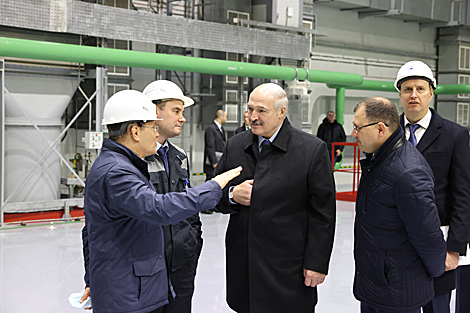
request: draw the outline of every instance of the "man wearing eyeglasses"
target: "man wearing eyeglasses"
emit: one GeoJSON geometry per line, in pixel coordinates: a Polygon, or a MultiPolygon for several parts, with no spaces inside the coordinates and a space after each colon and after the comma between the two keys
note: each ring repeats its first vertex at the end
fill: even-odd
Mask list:
{"type": "MultiPolygon", "coordinates": [[[[467,129],[453,122],[443,118],[434,110],[429,107],[436,85],[431,69],[424,63],[418,61],[410,61],[402,66],[397,75],[395,86],[400,94],[400,100],[405,113],[401,116],[401,124],[404,128],[406,137],[422,154],[432,169],[436,181],[435,190],[435,196],[442,228],[447,238],[446,272],[441,276],[434,279],[435,298],[422,308],[424,313],[450,313],[450,306],[451,290],[455,288],[455,271],[459,262],[459,255],[466,255],[470,225],[470,168],[468,164],[470,159],[469,134],[467,129]]],[[[461,281],[468,286],[469,282],[461,281]]],[[[467,313],[470,309],[467,304],[467,313]]]]}
{"type": "Polygon", "coordinates": [[[430,301],[434,295],[432,278],[441,275],[445,269],[446,246],[441,232],[437,209],[434,199],[434,181],[432,171],[423,157],[410,142],[406,141],[399,123],[398,111],[393,103],[385,98],[371,97],[359,103],[354,110],[353,129],[351,135],[356,138],[359,147],[367,156],[361,161],[362,175],[360,181],[356,203],[356,217],[354,229],[354,255],[356,268],[353,291],[356,298],[361,302],[361,313],[383,313],[394,312],[419,313],[422,306],[430,301]]]}

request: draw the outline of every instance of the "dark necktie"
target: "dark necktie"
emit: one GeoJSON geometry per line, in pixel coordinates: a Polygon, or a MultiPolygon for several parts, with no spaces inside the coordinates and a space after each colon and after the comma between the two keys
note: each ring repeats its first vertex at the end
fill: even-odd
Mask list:
{"type": "Polygon", "coordinates": [[[261,152],[264,146],[268,146],[272,144],[271,143],[268,139],[264,139],[261,144],[260,148],[260,152],[261,152]]]}
{"type": "Polygon", "coordinates": [[[416,148],[417,144],[417,140],[415,135],[415,131],[421,126],[418,124],[408,124],[408,125],[410,132],[409,140],[416,148]]]}
{"type": "Polygon", "coordinates": [[[167,146],[161,146],[158,150],[157,152],[164,162],[165,168],[167,175],[169,175],[168,158],[167,154],[168,148],[167,146]]]}
{"type": "Polygon", "coordinates": [[[221,126],[220,130],[224,139],[225,142],[225,132],[223,127],[221,126]]]}

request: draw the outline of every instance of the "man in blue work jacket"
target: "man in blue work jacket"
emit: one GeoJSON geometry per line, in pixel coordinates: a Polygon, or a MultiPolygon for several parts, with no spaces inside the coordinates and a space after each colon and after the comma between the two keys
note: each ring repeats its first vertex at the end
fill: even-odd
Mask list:
{"type": "Polygon", "coordinates": [[[164,242],[162,226],[176,223],[193,215],[204,209],[214,207],[222,196],[221,190],[229,180],[239,175],[241,168],[224,173],[210,181],[180,193],[158,194],[153,187],[144,157],[155,154],[158,137],[158,126],[155,106],[148,97],[137,91],[127,90],[116,93],[110,98],[105,106],[103,124],[107,125],[110,138],[104,140],[101,153],[88,174],[85,190],[85,225],[83,233],[83,239],[86,275],[85,279],[91,293],[94,312],[123,312],[162,313],[164,305],[168,304],[168,294],[171,289],[164,258],[164,242]]]}

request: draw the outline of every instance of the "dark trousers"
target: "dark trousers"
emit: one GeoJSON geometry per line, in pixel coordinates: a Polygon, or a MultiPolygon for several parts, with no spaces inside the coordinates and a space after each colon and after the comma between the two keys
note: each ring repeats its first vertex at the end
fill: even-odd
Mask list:
{"type": "Polygon", "coordinates": [[[202,239],[198,239],[200,240],[200,248],[198,248],[198,252],[194,255],[192,260],[181,268],[174,272],[170,272],[169,276],[176,295],[177,296],[173,299],[171,295],[169,297],[169,303],[163,309],[162,313],[191,313],[192,305],[192,298],[194,291],[194,283],[198,261],[202,246],[202,239]]]}
{"type": "Polygon", "coordinates": [[[436,294],[433,300],[424,306],[423,307],[423,313],[450,313],[450,305],[451,291],[449,291],[445,293],[436,294]]]}
{"type": "Polygon", "coordinates": [[[163,313],[163,307],[161,307],[153,311],[149,312],[150,313],[163,313]]]}
{"type": "Polygon", "coordinates": [[[470,313],[470,265],[465,265],[463,266],[459,266],[457,272],[457,279],[456,300],[456,304],[455,313],[470,313]]]}
{"type": "MultiPolygon", "coordinates": [[[[388,311],[386,311],[378,309],[367,304],[363,302],[361,302],[361,313],[391,313],[388,311]]],[[[421,311],[421,309],[419,308],[417,309],[412,311],[402,312],[400,313],[420,313],[421,311]]]]}

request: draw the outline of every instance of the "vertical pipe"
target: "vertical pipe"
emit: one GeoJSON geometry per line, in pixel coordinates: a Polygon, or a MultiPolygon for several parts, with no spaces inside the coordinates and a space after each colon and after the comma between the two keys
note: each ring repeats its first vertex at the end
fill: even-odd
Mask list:
{"type": "Polygon", "coordinates": [[[342,125],[344,125],[344,121],[345,101],[345,87],[341,87],[336,89],[336,118],[338,122],[342,125]]]}
{"type": "MultiPolygon", "coordinates": [[[[105,93],[105,86],[104,82],[105,74],[105,70],[102,66],[97,66],[96,69],[96,90],[97,92],[95,104],[95,110],[96,114],[95,119],[95,130],[96,132],[100,132],[102,131],[101,120],[101,116],[103,109],[106,91],[105,93]]],[[[90,108],[90,113],[91,111],[91,106],[90,108]]],[[[91,119],[90,122],[91,124],[91,119]]]]}

